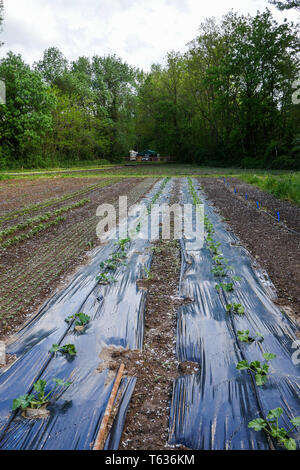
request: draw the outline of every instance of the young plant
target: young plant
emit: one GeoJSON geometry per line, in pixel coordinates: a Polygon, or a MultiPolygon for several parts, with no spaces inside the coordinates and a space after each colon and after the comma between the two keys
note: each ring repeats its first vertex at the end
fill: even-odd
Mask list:
{"type": "Polygon", "coordinates": [[[129,237],[126,238],[118,240],[119,241],[114,244],[117,246],[119,246],[122,251],[126,250],[125,249],[126,244],[130,242],[131,240],[131,238],[129,237]]]}
{"type": "Polygon", "coordinates": [[[296,450],[296,441],[293,439],[288,437],[288,433],[300,426],[300,417],[297,417],[289,421],[294,425],[288,430],[279,427],[279,419],[283,412],[282,408],[275,408],[277,409],[270,410],[267,416],[266,420],[259,418],[255,419],[248,423],[248,427],[252,428],[256,431],[264,430],[266,432],[272,437],[277,440],[278,443],[283,445],[288,450],[296,450]]]}
{"type": "Polygon", "coordinates": [[[256,384],[257,386],[261,386],[265,384],[267,381],[268,376],[267,376],[269,369],[268,361],[272,359],[276,358],[276,355],[271,353],[264,353],[263,356],[266,361],[264,364],[261,364],[260,361],[254,361],[249,364],[247,360],[240,361],[237,365],[236,368],[239,370],[249,370],[255,374],[255,378],[256,384]]]}
{"type": "Polygon", "coordinates": [[[117,261],[112,259],[109,259],[105,261],[100,263],[100,267],[101,269],[116,270],[118,266],[118,262],[117,261]]]}
{"type": "Polygon", "coordinates": [[[90,316],[87,315],[81,312],[73,315],[71,315],[64,320],[68,323],[75,319],[75,326],[85,326],[89,323],[90,319],[90,316]]]}
{"type": "Polygon", "coordinates": [[[101,273],[100,275],[95,278],[99,281],[99,284],[104,284],[104,285],[117,282],[117,279],[112,276],[105,273],[101,273]]]}
{"type": "Polygon", "coordinates": [[[231,312],[236,313],[240,315],[243,315],[245,313],[245,309],[241,304],[235,303],[233,304],[229,304],[226,306],[226,310],[228,313],[231,312]]]}
{"type": "Polygon", "coordinates": [[[60,352],[64,354],[68,354],[70,356],[75,356],[77,353],[77,351],[74,344],[67,344],[63,346],[59,346],[58,344],[53,344],[51,350],[50,348],[50,352],[54,353],[60,352]]]}
{"type": "Polygon", "coordinates": [[[149,269],[145,266],[144,265],[144,270],[147,277],[147,280],[151,280],[153,279],[153,275],[150,273],[150,269],[149,269]]]}
{"type": "Polygon", "coordinates": [[[211,271],[212,272],[214,276],[219,277],[225,277],[226,275],[226,271],[222,265],[218,264],[218,265],[213,267],[211,271]]]}
{"type": "Polygon", "coordinates": [[[256,332],[256,336],[253,338],[249,336],[249,330],[240,330],[242,331],[237,331],[238,339],[239,341],[244,342],[251,343],[257,341],[263,341],[264,339],[264,338],[260,333],[256,332]]]}
{"type": "Polygon", "coordinates": [[[222,289],[226,291],[227,292],[232,292],[234,290],[233,283],[222,283],[218,284],[214,287],[218,290],[222,289]]]}
{"type": "Polygon", "coordinates": [[[57,378],[54,378],[53,381],[56,385],[45,395],[45,390],[47,382],[41,379],[36,382],[33,386],[34,390],[31,394],[26,394],[17,398],[13,400],[13,405],[12,410],[20,409],[24,410],[27,408],[38,409],[45,405],[49,402],[50,395],[52,395],[54,391],[58,388],[66,388],[70,386],[72,382],[65,382],[61,379],[57,378]]]}

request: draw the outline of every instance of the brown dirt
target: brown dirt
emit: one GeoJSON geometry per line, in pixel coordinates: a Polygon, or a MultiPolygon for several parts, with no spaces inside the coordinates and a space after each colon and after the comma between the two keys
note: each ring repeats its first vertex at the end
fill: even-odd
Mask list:
{"type": "MultiPolygon", "coordinates": [[[[125,363],[128,375],[137,377],[135,389],[130,404],[120,444],[118,450],[151,450],[170,449],[167,443],[171,395],[173,382],[180,374],[198,371],[198,365],[193,363],[181,365],[176,359],[174,347],[176,340],[176,311],[183,301],[178,296],[178,290],[180,270],[180,251],[178,241],[172,241],[159,241],[153,244],[153,259],[150,274],[150,279],[140,281],[140,287],[147,290],[147,300],[145,322],[144,345],[143,351],[117,351],[111,359],[114,369],[121,362],[125,363]]],[[[176,188],[172,195],[173,200],[176,194],[176,188]]]]}
{"type": "MultiPolygon", "coordinates": [[[[218,208],[228,224],[261,267],[266,270],[277,291],[278,297],[275,302],[294,318],[300,320],[300,238],[287,230],[276,221],[256,209],[256,206],[248,205],[226,189],[222,183],[212,178],[201,178],[199,180],[205,192],[212,203],[218,208]]],[[[280,206],[285,205],[284,201],[279,201],[280,206]]],[[[267,195],[266,200],[270,200],[267,195]]]]}
{"type": "Polygon", "coordinates": [[[226,180],[230,183],[229,187],[224,184],[223,180],[219,180],[220,184],[235,197],[237,197],[247,205],[245,195],[247,192],[248,198],[248,204],[250,204],[254,207],[256,207],[256,201],[259,202],[261,210],[264,210],[277,219],[277,213],[279,210],[281,220],[287,227],[300,233],[300,207],[295,203],[278,199],[271,194],[265,192],[253,185],[251,185],[236,178],[229,178],[226,180]],[[237,191],[236,196],[234,193],[234,187],[237,191]]]}
{"type": "Polygon", "coordinates": [[[44,178],[42,179],[21,179],[1,181],[0,184],[0,214],[1,216],[16,209],[20,209],[32,204],[34,204],[42,202],[52,198],[57,198],[102,182],[106,178],[44,178]]]}
{"type": "Polygon", "coordinates": [[[96,216],[96,209],[102,202],[117,204],[119,195],[127,194],[129,204],[135,203],[148,191],[156,180],[125,179],[116,183],[88,194],[91,202],[80,208],[68,212],[66,220],[58,225],[40,233],[31,239],[1,251],[0,256],[0,338],[6,338],[18,329],[29,317],[33,315],[45,300],[51,296],[68,274],[85,262],[87,253],[90,249],[99,243],[96,234],[96,227],[99,220],[96,216]]]}

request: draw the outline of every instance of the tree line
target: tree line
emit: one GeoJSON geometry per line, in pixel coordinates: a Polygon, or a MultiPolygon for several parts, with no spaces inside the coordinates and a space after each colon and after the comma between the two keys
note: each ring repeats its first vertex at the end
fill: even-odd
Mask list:
{"type": "MultiPolygon", "coordinates": [[[[162,154],[172,155],[176,161],[215,166],[236,166],[248,168],[300,169],[300,106],[296,88],[300,77],[299,46],[299,26],[285,21],[279,25],[268,9],[251,17],[229,12],[220,22],[213,18],[206,19],[200,26],[198,36],[189,43],[187,53],[172,52],[168,53],[164,64],[153,64],[148,73],[129,65],[116,55],[85,57],[70,62],[56,47],[51,47],[44,52],[42,59],[31,66],[25,63],[20,55],[10,52],[0,62],[0,79],[6,82],[6,105],[0,105],[0,168],[41,167],[55,166],[64,162],[81,163],[85,161],[119,161],[132,148],[151,148],[162,154]]],[[[300,7],[300,1],[276,2],[280,8],[300,7]]],[[[3,19],[3,2],[0,0],[0,26],[3,19]]]]}
{"type": "Polygon", "coordinates": [[[186,162],[228,166],[235,165],[251,168],[265,167],[270,168],[299,168],[300,154],[300,105],[294,100],[296,81],[300,79],[298,27],[288,23],[278,24],[268,10],[253,16],[244,16],[231,12],[220,22],[210,18],[201,24],[198,37],[191,42],[187,52],[183,54],[171,52],[167,55],[165,66],[154,65],[139,91],[137,126],[144,145],[150,141],[150,146],[160,149],[161,153],[167,152],[186,162]]]}

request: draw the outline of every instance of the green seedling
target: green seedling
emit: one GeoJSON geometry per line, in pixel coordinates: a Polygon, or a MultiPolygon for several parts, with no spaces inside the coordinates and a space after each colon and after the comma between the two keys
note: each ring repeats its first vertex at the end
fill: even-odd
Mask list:
{"type": "Polygon", "coordinates": [[[219,277],[225,277],[226,275],[226,271],[225,271],[223,266],[222,265],[218,265],[214,267],[213,267],[211,271],[214,276],[219,277]]]}
{"type": "Polygon", "coordinates": [[[251,343],[257,341],[263,341],[264,339],[264,338],[260,333],[256,332],[256,336],[253,338],[249,336],[249,330],[240,330],[242,331],[237,331],[238,339],[238,340],[242,342],[251,343]]]}
{"type": "Polygon", "coordinates": [[[67,344],[63,346],[59,346],[58,344],[53,344],[51,350],[50,348],[50,352],[54,353],[60,352],[64,354],[68,354],[70,356],[75,356],[77,352],[77,351],[74,344],[67,344]]]}
{"type": "Polygon", "coordinates": [[[105,273],[98,274],[100,275],[96,277],[96,280],[98,280],[100,284],[104,284],[104,285],[117,282],[117,279],[116,279],[112,276],[105,273]]]}
{"type": "Polygon", "coordinates": [[[116,270],[118,265],[118,264],[116,260],[109,259],[105,261],[100,263],[100,267],[101,269],[116,270]]]}
{"type": "Polygon", "coordinates": [[[115,243],[115,245],[120,247],[120,249],[124,251],[126,244],[130,242],[131,240],[131,238],[129,237],[126,238],[118,240],[119,241],[115,243]]]}
{"type": "Polygon", "coordinates": [[[272,359],[276,358],[276,355],[271,353],[264,353],[263,356],[266,361],[264,364],[261,364],[260,361],[254,361],[249,364],[247,360],[240,361],[237,365],[236,368],[239,370],[249,370],[255,374],[255,378],[256,384],[257,386],[261,386],[265,384],[267,382],[269,367],[268,361],[272,359]]]}
{"type": "Polygon", "coordinates": [[[152,280],[153,279],[153,275],[150,273],[150,269],[149,269],[145,266],[144,265],[144,269],[146,276],[146,277],[148,280],[152,280]]]}
{"type": "Polygon", "coordinates": [[[32,394],[26,394],[17,398],[13,400],[13,405],[12,410],[20,409],[24,410],[27,408],[38,409],[45,405],[49,402],[50,395],[52,395],[54,391],[58,388],[66,388],[70,386],[72,382],[65,382],[61,379],[57,378],[54,378],[55,386],[45,395],[45,390],[47,382],[41,379],[36,382],[33,386],[34,390],[32,394]]]}
{"type": "Polygon", "coordinates": [[[233,304],[228,304],[226,307],[226,311],[228,312],[232,312],[236,313],[240,315],[243,315],[245,313],[245,309],[241,304],[235,303],[233,304]]]}
{"type": "Polygon", "coordinates": [[[228,260],[221,255],[217,255],[213,256],[213,258],[214,261],[217,265],[228,264],[228,260]]]}
{"type": "Polygon", "coordinates": [[[255,419],[248,423],[248,427],[254,429],[255,431],[259,431],[263,430],[276,440],[279,444],[283,445],[288,450],[296,450],[296,441],[293,439],[288,437],[288,435],[291,431],[300,426],[300,418],[299,416],[289,421],[294,425],[288,430],[279,427],[279,419],[283,413],[283,411],[280,407],[269,411],[268,415],[266,420],[259,418],[255,419]]]}
{"type": "Polygon", "coordinates": [[[89,323],[90,319],[90,316],[87,315],[81,312],[73,315],[71,315],[64,320],[68,323],[75,319],[75,326],[85,326],[89,323]]]}
{"type": "Polygon", "coordinates": [[[116,253],[111,254],[109,259],[112,260],[120,262],[123,259],[127,257],[126,253],[123,252],[123,251],[119,251],[116,253]]]}
{"type": "Polygon", "coordinates": [[[209,244],[208,242],[208,247],[212,252],[215,255],[219,255],[217,256],[221,255],[221,253],[219,249],[219,248],[221,244],[220,242],[210,242],[209,244]]]}
{"type": "Polygon", "coordinates": [[[214,287],[218,290],[222,289],[226,291],[227,292],[232,292],[234,290],[233,283],[222,283],[218,284],[214,287]]]}

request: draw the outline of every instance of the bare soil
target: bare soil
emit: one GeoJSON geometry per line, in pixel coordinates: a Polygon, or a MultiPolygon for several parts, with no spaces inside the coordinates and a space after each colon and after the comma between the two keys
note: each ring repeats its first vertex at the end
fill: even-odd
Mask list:
{"type": "Polygon", "coordinates": [[[69,274],[85,262],[88,251],[99,243],[96,234],[96,227],[99,219],[96,215],[96,209],[100,203],[108,203],[117,204],[119,195],[128,194],[128,204],[132,204],[138,201],[152,186],[156,181],[152,179],[124,179],[116,183],[88,194],[91,202],[82,207],[66,213],[66,220],[30,239],[6,249],[2,249],[0,253],[0,338],[5,339],[20,328],[23,323],[36,312],[39,307],[51,296],[69,274]]]}
{"type": "Polygon", "coordinates": [[[277,212],[280,212],[280,219],[287,227],[300,233],[300,207],[295,203],[279,199],[253,185],[251,185],[236,178],[228,178],[229,187],[224,184],[223,180],[219,180],[221,185],[246,204],[249,203],[254,207],[256,207],[256,201],[259,201],[260,209],[266,211],[271,217],[277,218],[277,212]],[[236,189],[237,193],[234,193],[234,188],[236,189]],[[245,195],[248,197],[247,202],[245,195]]]}
{"type": "MultiPolygon", "coordinates": [[[[266,270],[276,289],[278,297],[274,302],[282,307],[284,311],[299,322],[300,318],[300,238],[263,212],[257,210],[256,206],[247,204],[243,198],[239,198],[225,187],[224,183],[212,178],[201,178],[199,180],[206,194],[210,200],[223,216],[229,226],[261,267],[266,270]]],[[[289,202],[277,201],[272,201],[273,207],[280,207],[286,218],[288,225],[293,225],[292,213],[289,202]]],[[[259,195],[263,205],[271,204],[271,198],[263,193],[259,195]]],[[[298,208],[293,206],[294,214],[298,217],[298,208]]]]}
{"type": "Polygon", "coordinates": [[[102,182],[106,178],[90,178],[53,178],[31,179],[16,179],[0,181],[0,215],[2,216],[8,212],[26,207],[26,206],[42,202],[52,198],[57,198],[102,182]]]}
{"type": "MultiPolygon", "coordinates": [[[[153,259],[150,272],[150,279],[139,282],[139,287],[147,290],[144,343],[143,351],[117,351],[112,359],[112,365],[116,361],[117,367],[121,361],[125,363],[128,375],[137,377],[135,389],[130,404],[120,444],[119,450],[151,450],[170,449],[167,443],[171,397],[173,382],[180,374],[198,372],[198,364],[193,363],[181,364],[176,360],[175,352],[176,334],[176,313],[183,300],[178,297],[178,291],[180,271],[180,249],[178,241],[159,241],[153,244],[153,259]]],[[[176,188],[172,195],[173,203],[176,196],[176,188]]]]}

